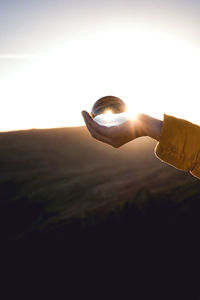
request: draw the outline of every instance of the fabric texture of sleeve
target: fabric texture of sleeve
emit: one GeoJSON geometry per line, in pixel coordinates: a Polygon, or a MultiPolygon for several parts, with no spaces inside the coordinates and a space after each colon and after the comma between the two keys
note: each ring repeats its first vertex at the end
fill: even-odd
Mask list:
{"type": "Polygon", "coordinates": [[[191,172],[196,177],[200,178],[200,126],[194,124],[188,121],[170,116],[165,114],[164,116],[159,143],[157,145],[155,149],[155,153],[158,158],[163,161],[177,168],[182,170],[191,172]]]}

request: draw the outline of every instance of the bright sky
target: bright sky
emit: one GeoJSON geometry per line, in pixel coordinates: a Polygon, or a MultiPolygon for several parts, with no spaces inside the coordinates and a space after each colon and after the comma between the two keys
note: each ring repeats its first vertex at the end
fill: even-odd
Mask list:
{"type": "Polygon", "coordinates": [[[129,111],[133,113],[143,112],[159,118],[165,113],[184,118],[196,123],[200,124],[199,106],[200,102],[200,1],[190,0],[134,0],[78,0],[54,0],[1,0],[0,5],[0,131],[30,128],[40,128],[84,125],[80,114],[82,109],[90,111],[93,104],[98,98],[107,95],[116,95],[125,101],[129,111]]]}

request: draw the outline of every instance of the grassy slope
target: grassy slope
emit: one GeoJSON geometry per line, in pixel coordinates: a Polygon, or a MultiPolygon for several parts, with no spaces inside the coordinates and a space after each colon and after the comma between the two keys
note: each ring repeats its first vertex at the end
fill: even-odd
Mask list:
{"type": "Polygon", "coordinates": [[[139,139],[117,150],[109,146],[96,141],[91,138],[85,128],[68,128],[41,130],[34,130],[4,133],[0,133],[0,155],[1,223],[8,229],[4,232],[6,237],[21,236],[26,232],[32,230],[48,230],[75,218],[86,218],[94,212],[100,213],[120,207],[127,201],[134,201],[136,194],[142,190],[154,191],[158,190],[164,193],[178,184],[189,183],[195,181],[191,176],[167,166],[156,159],[154,153],[155,142],[147,138],[139,139]]]}
{"type": "MultiPolygon", "coordinates": [[[[103,279],[107,278],[111,290],[117,292],[125,278],[126,287],[123,291],[123,298],[126,290],[132,295],[137,295],[132,299],[199,299],[198,276],[200,246],[198,242],[200,223],[199,213],[200,209],[200,182],[190,175],[175,169],[160,162],[154,155],[155,142],[147,138],[137,140],[117,150],[93,140],[84,128],[70,128],[66,129],[35,130],[0,134],[0,224],[1,242],[11,240],[13,245],[23,244],[19,255],[15,248],[10,247],[12,253],[7,252],[6,269],[9,273],[9,282],[12,274],[7,264],[17,264],[14,282],[19,275],[18,270],[22,268],[22,261],[25,261],[24,274],[30,284],[28,273],[35,271],[34,286],[37,278],[44,282],[44,278],[51,278],[54,286],[57,274],[70,273],[70,278],[75,271],[75,282],[77,287],[78,276],[81,283],[88,273],[92,275],[87,281],[89,289],[100,281],[102,287],[97,287],[96,291],[103,290],[103,279]],[[57,270],[54,277],[52,269],[55,264],[57,270]],[[25,246],[30,243],[30,250],[25,246]],[[45,267],[41,273],[41,266],[45,267]]],[[[65,295],[69,289],[65,277],[61,276],[64,280],[65,295]]],[[[51,288],[48,280],[48,288],[45,293],[51,288]]]]}

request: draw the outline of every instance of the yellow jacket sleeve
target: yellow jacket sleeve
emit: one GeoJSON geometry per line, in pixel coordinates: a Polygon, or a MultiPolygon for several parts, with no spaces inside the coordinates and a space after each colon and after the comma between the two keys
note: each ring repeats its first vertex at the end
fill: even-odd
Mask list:
{"type": "Polygon", "coordinates": [[[155,149],[155,153],[158,158],[167,163],[181,170],[188,171],[193,175],[200,178],[200,126],[194,124],[185,120],[176,118],[168,115],[164,115],[163,123],[162,125],[160,139],[155,149]]]}

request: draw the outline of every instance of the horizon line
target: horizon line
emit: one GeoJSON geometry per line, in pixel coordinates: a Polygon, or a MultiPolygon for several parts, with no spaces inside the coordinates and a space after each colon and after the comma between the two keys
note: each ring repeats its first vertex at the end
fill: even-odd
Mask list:
{"type": "Polygon", "coordinates": [[[25,131],[40,130],[47,130],[58,129],[62,129],[67,128],[65,129],[72,128],[85,127],[84,123],[83,125],[79,125],[67,126],[49,127],[38,127],[26,128],[16,129],[0,130],[0,133],[17,132],[20,131],[25,131]]]}

